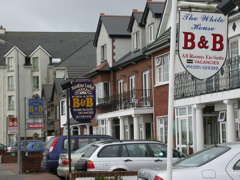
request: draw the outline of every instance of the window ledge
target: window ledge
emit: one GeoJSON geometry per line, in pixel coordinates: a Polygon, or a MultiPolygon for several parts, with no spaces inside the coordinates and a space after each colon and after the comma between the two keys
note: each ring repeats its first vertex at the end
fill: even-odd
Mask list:
{"type": "Polygon", "coordinates": [[[170,84],[169,83],[169,81],[161,83],[159,83],[153,86],[156,87],[166,85],[170,84]]]}

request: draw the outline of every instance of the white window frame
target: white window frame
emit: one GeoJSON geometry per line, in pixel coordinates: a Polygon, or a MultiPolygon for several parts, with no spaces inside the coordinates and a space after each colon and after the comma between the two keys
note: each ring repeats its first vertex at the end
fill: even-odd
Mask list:
{"type": "Polygon", "coordinates": [[[8,86],[7,86],[9,91],[15,90],[14,89],[14,76],[9,76],[7,77],[8,81],[8,86]]]}
{"type": "Polygon", "coordinates": [[[226,111],[220,111],[219,113],[218,120],[219,122],[227,120],[226,119],[226,111]]]}
{"type": "Polygon", "coordinates": [[[165,54],[160,56],[159,56],[155,58],[155,83],[156,85],[160,85],[165,84],[169,82],[169,54],[165,54]],[[167,60],[167,64],[166,62],[167,60]]]}
{"type": "Polygon", "coordinates": [[[153,23],[149,25],[148,28],[148,33],[149,43],[153,42],[155,40],[154,37],[154,23],[153,23]]]}
{"type": "Polygon", "coordinates": [[[14,61],[13,57],[8,57],[7,60],[7,71],[14,71],[14,61]]]}
{"type": "Polygon", "coordinates": [[[139,31],[137,31],[133,33],[133,50],[138,50],[140,47],[140,37],[139,33],[140,35],[139,31]]]}
{"type": "Polygon", "coordinates": [[[65,100],[61,100],[63,101],[60,101],[61,109],[60,108],[61,112],[60,111],[61,115],[65,115],[66,114],[65,111],[66,107],[66,103],[65,100]]]}
{"type": "Polygon", "coordinates": [[[100,49],[101,57],[101,61],[103,61],[107,59],[107,45],[105,44],[101,46],[100,49]]]}
{"type": "Polygon", "coordinates": [[[95,84],[96,90],[96,104],[99,104],[99,98],[109,97],[110,95],[110,83],[108,82],[102,82],[95,84]],[[109,94],[108,97],[105,93],[105,89],[104,84],[107,84],[105,83],[109,84],[108,90],[109,94]]]}
{"type": "Polygon", "coordinates": [[[39,58],[37,57],[32,57],[32,71],[34,72],[38,72],[39,70],[39,58]]]}
{"type": "Polygon", "coordinates": [[[231,45],[229,45],[230,49],[230,57],[232,58],[238,56],[239,56],[239,39],[237,38],[238,39],[234,39],[230,40],[229,44],[231,45]],[[237,43],[237,47],[233,48],[232,47],[233,43],[237,43]]]}
{"type": "Polygon", "coordinates": [[[8,96],[8,110],[14,110],[15,109],[14,104],[14,97],[15,96],[12,95],[8,96]]]}
{"type": "Polygon", "coordinates": [[[167,134],[168,136],[167,132],[168,124],[167,125],[168,120],[168,116],[157,116],[158,132],[158,140],[164,142],[162,143],[167,143],[167,134]],[[162,132],[164,133],[161,134],[160,128],[162,128],[162,132]]]}
{"type": "Polygon", "coordinates": [[[40,83],[39,76],[33,76],[33,90],[39,90],[40,86],[40,83]],[[38,82],[36,82],[37,79],[38,82]]]}

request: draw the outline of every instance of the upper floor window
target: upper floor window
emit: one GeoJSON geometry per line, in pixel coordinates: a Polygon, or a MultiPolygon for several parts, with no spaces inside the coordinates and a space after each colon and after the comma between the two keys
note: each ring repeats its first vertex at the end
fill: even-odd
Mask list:
{"type": "Polygon", "coordinates": [[[33,90],[38,90],[39,88],[39,76],[33,76],[33,90]]]}
{"type": "Polygon", "coordinates": [[[230,52],[231,58],[234,57],[238,56],[239,55],[238,46],[238,40],[234,40],[236,41],[232,41],[230,44],[230,52]]]}
{"type": "Polygon", "coordinates": [[[13,71],[14,69],[14,63],[13,59],[14,61],[13,57],[9,57],[8,59],[7,57],[7,70],[9,71],[13,71]]]}
{"type": "Polygon", "coordinates": [[[39,62],[38,57],[33,57],[32,60],[32,68],[33,72],[38,72],[39,70],[39,62]]]}
{"type": "Polygon", "coordinates": [[[149,25],[148,28],[149,42],[155,41],[154,40],[154,24],[153,23],[149,25]]]}
{"type": "Polygon", "coordinates": [[[8,90],[14,90],[14,77],[12,76],[8,76],[8,90]]]}
{"type": "Polygon", "coordinates": [[[8,109],[10,110],[14,110],[14,96],[8,96],[8,109]]]}
{"type": "Polygon", "coordinates": [[[101,45],[101,60],[103,60],[107,59],[107,46],[105,43],[102,47],[101,45]]]}
{"type": "Polygon", "coordinates": [[[65,115],[65,101],[63,99],[61,102],[61,115],[65,115]]]}
{"type": "Polygon", "coordinates": [[[133,46],[134,50],[136,50],[140,48],[139,39],[140,38],[139,35],[139,31],[138,31],[134,33],[133,34],[133,46]]]}
{"type": "Polygon", "coordinates": [[[101,83],[103,82],[96,84],[95,83],[96,89],[96,99],[98,104],[99,102],[99,98],[105,98],[110,96],[110,84],[107,82],[101,83]]]}
{"type": "Polygon", "coordinates": [[[156,84],[159,84],[164,83],[169,81],[169,53],[168,55],[157,57],[155,61],[155,65],[156,71],[155,69],[156,75],[156,84]]]}

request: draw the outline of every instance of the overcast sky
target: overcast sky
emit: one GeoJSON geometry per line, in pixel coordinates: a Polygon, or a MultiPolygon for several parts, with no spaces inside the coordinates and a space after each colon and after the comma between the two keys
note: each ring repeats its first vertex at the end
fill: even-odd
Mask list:
{"type": "Polygon", "coordinates": [[[58,31],[79,32],[95,32],[97,27],[98,22],[100,13],[104,13],[108,15],[131,15],[133,9],[137,9],[143,11],[146,4],[146,0],[0,0],[1,9],[0,12],[0,24],[8,31],[53,31],[60,32],[58,31]]]}

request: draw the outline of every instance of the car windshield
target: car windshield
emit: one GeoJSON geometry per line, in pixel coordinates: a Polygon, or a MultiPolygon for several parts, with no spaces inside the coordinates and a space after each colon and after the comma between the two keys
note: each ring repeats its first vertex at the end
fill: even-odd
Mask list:
{"type": "Polygon", "coordinates": [[[91,145],[96,143],[97,142],[92,142],[94,143],[91,143],[75,151],[74,153],[78,154],[79,153],[83,153],[90,148],[91,145]]]}
{"type": "Polygon", "coordinates": [[[201,151],[175,163],[174,166],[175,167],[197,167],[207,163],[211,161],[217,157],[223,154],[229,150],[230,149],[229,147],[219,146],[213,146],[215,147],[208,148],[201,151]]]}

